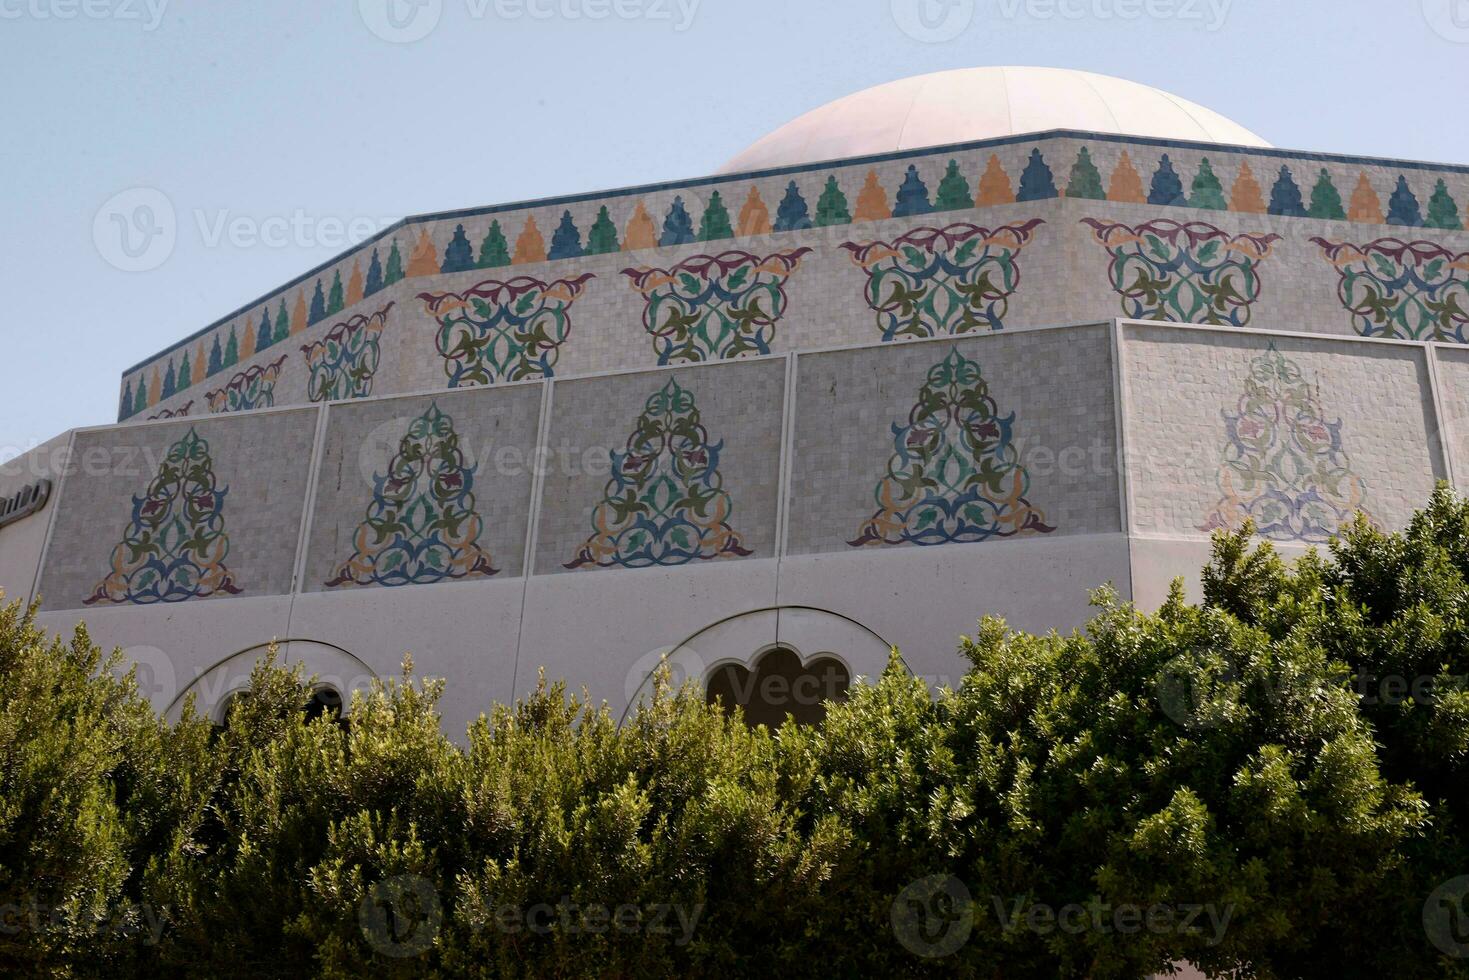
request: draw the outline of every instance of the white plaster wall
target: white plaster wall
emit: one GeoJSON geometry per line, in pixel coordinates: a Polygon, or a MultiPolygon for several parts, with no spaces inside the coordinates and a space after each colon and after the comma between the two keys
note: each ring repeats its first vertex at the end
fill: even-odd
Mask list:
{"type": "Polygon", "coordinates": [[[415,677],[443,677],[449,680],[440,704],[445,731],[457,737],[478,714],[488,712],[494,702],[510,703],[517,692],[514,681],[525,578],[308,593],[297,596],[288,616],[290,637],[329,642],[347,649],[381,678],[398,677],[405,654],[412,653],[415,677]]]}
{"type": "MultiPolygon", "coordinates": [[[[1212,546],[1210,540],[1171,538],[1138,537],[1131,540],[1132,578],[1136,607],[1143,612],[1155,612],[1166,599],[1174,579],[1182,579],[1187,601],[1194,603],[1202,601],[1202,570],[1210,562],[1212,546]]],[[[1288,561],[1293,561],[1312,549],[1306,546],[1275,544],[1275,551],[1288,561]]]]}
{"type": "Polygon", "coordinates": [[[1431,348],[1438,390],[1441,420],[1439,436],[1443,447],[1448,451],[1453,482],[1460,493],[1469,488],[1469,352],[1459,348],[1433,344],[1431,348]]]}
{"type": "Polygon", "coordinates": [[[37,572],[51,520],[57,509],[57,499],[72,433],[66,432],[0,465],[0,498],[7,498],[39,480],[52,480],[50,499],[40,511],[0,528],[0,589],[4,602],[18,600],[29,603],[33,597],[37,572]]]}
{"type": "Polygon", "coordinates": [[[139,687],[159,712],[167,708],[177,695],[217,663],[239,652],[288,636],[290,596],[240,597],[226,600],[42,612],[37,621],[45,629],[68,636],[78,623],[84,621],[94,642],[104,650],[121,649],[126,657],[139,664],[139,687]]]}
{"type": "MultiPolygon", "coordinates": [[[[529,580],[522,624],[522,648],[514,687],[523,693],[535,689],[538,668],[544,668],[549,679],[566,678],[574,691],[586,687],[596,701],[605,701],[619,714],[659,656],[717,620],[776,604],[779,563],[774,559],[747,558],[736,561],[715,561],[673,568],[599,570],[595,573],[536,575],[529,580]]],[[[773,629],[766,643],[777,641],[773,629]]]]}
{"type": "MultiPolygon", "coordinates": [[[[956,643],[985,614],[1001,615],[1016,629],[1080,628],[1091,616],[1087,595],[1094,586],[1111,580],[1126,599],[1130,593],[1126,538],[1116,534],[1052,540],[1006,541],[708,564],[672,569],[610,570],[588,575],[547,575],[524,579],[309,594],[295,596],[42,614],[43,626],[65,632],[84,619],[99,645],[120,648],[143,665],[139,681],[161,711],[224,659],[279,638],[340,646],[381,679],[398,675],[404,652],[412,652],[417,676],[449,678],[441,708],[445,730],[457,738],[481,712],[534,690],[540,668],[621,714],[663,652],[676,648],[713,622],[774,606],[813,606],[848,618],[900,649],[908,667],[934,684],[957,684],[965,668],[956,643]]],[[[758,636],[742,636],[747,660],[772,645],[789,642],[807,653],[835,652],[855,674],[875,678],[886,664],[887,648],[876,644],[828,650],[818,628],[772,617],[760,620],[758,636]]],[[[248,674],[248,664],[235,664],[229,678],[213,675],[197,687],[200,710],[209,711],[248,674]]],[[[282,662],[303,661],[306,673],[362,688],[367,677],[340,677],[343,668],[310,656],[291,657],[297,642],[281,650],[282,662]]],[[[727,651],[702,648],[695,638],[692,662],[701,670],[724,658],[727,651]]]]}
{"type": "MultiPolygon", "coordinates": [[[[956,653],[960,635],[972,634],[983,615],[1002,616],[1013,629],[1042,633],[1054,628],[1064,632],[1080,627],[1096,613],[1088,604],[1090,591],[1110,581],[1125,599],[1132,597],[1127,539],[1121,534],[1049,537],[787,557],[781,562],[778,593],[780,604],[817,606],[857,620],[898,647],[910,669],[934,684],[957,685],[968,663],[956,653]]],[[[874,674],[864,665],[853,665],[855,673],[874,674]]]]}

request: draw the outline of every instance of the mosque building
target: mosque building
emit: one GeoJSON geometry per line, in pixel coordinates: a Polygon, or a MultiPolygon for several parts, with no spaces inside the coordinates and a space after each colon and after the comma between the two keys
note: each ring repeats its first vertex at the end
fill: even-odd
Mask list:
{"type": "Polygon", "coordinates": [[[895,645],[915,675],[955,684],[965,669],[955,643],[985,613],[1032,632],[1084,624],[1091,589],[1110,582],[1123,598],[1153,608],[1177,575],[1196,585],[1212,531],[1249,520],[1288,557],[1322,543],[1358,510],[1384,529],[1400,529],[1440,480],[1469,483],[1469,167],[1279,149],[1205,107],[1132,82],[1073,70],[992,67],[942,72],[879,85],[813,110],[758,140],[710,177],[411,217],[124,371],[116,423],[66,432],[0,471],[0,585],[9,597],[40,597],[42,625],[63,631],[84,620],[96,641],[136,659],[156,706],[177,714],[187,696],[216,718],[271,642],[318,679],[327,702],[393,674],[409,650],[419,674],[449,679],[441,707],[449,730],[534,688],[541,670],[624,710],[663,655],[685,676],[769,719],[880,672],[895,645]]]}

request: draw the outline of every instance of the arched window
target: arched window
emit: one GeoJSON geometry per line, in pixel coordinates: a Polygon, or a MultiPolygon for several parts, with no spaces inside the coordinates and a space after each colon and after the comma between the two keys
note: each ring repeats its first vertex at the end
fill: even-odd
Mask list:
{"type": "MultiPolygon", "coordinates": [[[[326,684],[315,688],[301,709],[307,722],[313,721],[324,715],[336,719],[341,725],[346,726],[347,722],[343,717],[343,699],[336,689],[326,684]]],[[[231,711],[236,701],[246,693],[243,689],[226,694],[220,701],[214,715],[214,724],[217,729],[222,729],[228,725],[231,711]]]]}
{"type": "Polygon", "coordinates": [[[218,703],[214,716],[214,724],[217,729],[222,729],[227,726],[231,712],[236,702],[244,692],[240,690],[236,690],[225,695],[218,703]]]}
{"type": "Polygon", "coordinates": [[[170,722],[179,718],[189,694],[193,693],[199,705],[213,704],[212,718],[221,726],[227,717],[228,699],[249,689],[253,667],[275,646],[279,652],[278,664],[284,667],[299,662],[303,668],[303,676],[320,678],[317,690],[313,690],[299,707],[311,717],[317,717],[329,710],[342,714],[350,711],[350,692],[367,688],[377,675],[369,666],[347,650],[329,643],[307,639],[283,639],[272,642],[256,644],[223,657],[201,673],[178,693],[163,712],[170,722]],[[230,692],[223,698],[218,697],[218,691],[230,692]]]}
{"type": "Polygon", "coordinates": [[[790,649],[778,647],[758,656],[751,668],[738,663],[727,663],[714,668],[707,677],[706,696],[708,703],[719,703],[729,711],[736,706],[743,708],[745,721],[752,726],[761,724],[777,728],[789,714],[800,724],[820,724],[825,718],[827,701],[844,701],[850,686],[851,677],[847,667],[834,657],[818,656],[803,664],[799,655],[790,649]]]}
{"type": "Polygon", "coordinates": [[[316,688],[303,708],[308,722],[313,721],[324,715],[335,718],[341,722],[343,706],[343,700],[340,694],[333,687],[323,685],[316,688]]]}

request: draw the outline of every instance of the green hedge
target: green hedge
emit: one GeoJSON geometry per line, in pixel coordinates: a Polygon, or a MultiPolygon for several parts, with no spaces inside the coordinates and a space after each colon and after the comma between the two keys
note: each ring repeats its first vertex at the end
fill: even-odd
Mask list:
{"type": "Polygon", "coordinates": [[[1289,566],[1242,534],[1217,536],[1201,606],[1175,593],[1156,614],[1142,615],[1103,589],[1084,633],[1032,637],[987,618],[958,648],[970,665],[958,689],[931,691],[894,664],[830,711],[822,728],[751,729],[705,705],[699,690],[666,688],[622,725],[553,684],[476,722],[459,743],[443,736],[435,706],[443,683],[403,676],[353,703],[350,726],[302,717],[310,680],[263,661],[222,731],[193,714],[166,725],[80,627],[69,643],[45,637],[19,605],[0,614],[0,971],[8,975],[143,976],[825,976],[1142,977],[1187,959],[1209,972],[1268,977],[1469,977],[1469,841],[1469,691],[1469,505],[1442,488],[1404,534],[1384,535],[1359,522],[1329,549],[1289,566]]]}

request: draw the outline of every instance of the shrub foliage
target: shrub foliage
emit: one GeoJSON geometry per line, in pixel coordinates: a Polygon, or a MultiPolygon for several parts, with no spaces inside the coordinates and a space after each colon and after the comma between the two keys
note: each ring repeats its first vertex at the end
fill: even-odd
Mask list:
{"type": "Polygon", "coordinates": [[[886,673],[831,707],[822,727],[753,728],[666,681],[625,723],[556,682],[478,719],[460,740],[442,735],[436,704],[443,684],[404,674],[353,700],[349,721],[303,715],[311,680],[265,659],[219,729],[191,710],[170,725],[154,713],[117,655],[103,656],[80,626],[69,642],[47,638],[19,604],[0,612],[0,970],[8,975],[391,976],[949,975],[995,977],[1143,977],[1187,959],[1212,975],[1275,977],[1469,976],[1469,907],[1452,883],[1469,869],[1469,505],[1442,488],[1403,533],[1383,534],[1359,519],[1322,553],[1288,564],[1247,533],[1218,534],[1198,605],[1178,587],[1156,613],[1140,613],[1103,588],[1089,627],[1072,635],[1023,635],[988,617],[958,647],[967,664],[957,688],[931,691],[894,657],[886,673]]]}

